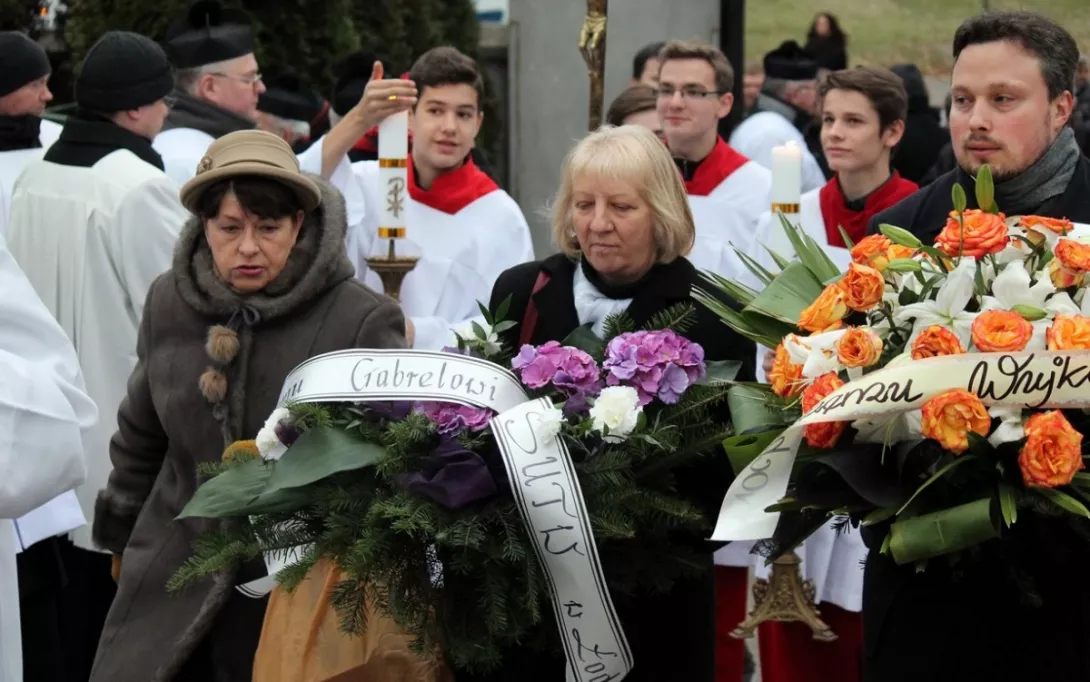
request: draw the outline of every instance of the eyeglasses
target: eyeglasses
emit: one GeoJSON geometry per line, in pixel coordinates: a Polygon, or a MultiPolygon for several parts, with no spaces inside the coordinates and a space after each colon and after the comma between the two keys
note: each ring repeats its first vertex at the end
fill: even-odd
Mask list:
{"type": "Polygon", "coordinates": [[[238,81],[250,86],[254,86],[263,79],[262,74],[258,73],[250,75],[240,76],[233,75],[220,72],[214,72],[209,75],[216,76],[238,81]]]}
{"type": "Polygon", "coordinates": [[[683,98],[687,100],[697,100],[712,97],[717,98],[722,94],[716,91],[708,91],[703,88],[694,86],[688,86],[684,87],[679,90],[671,86],[660,86],[656,91],[657,97],[661,99],[672,99],[676,93],[680,92],[683,98]]]}

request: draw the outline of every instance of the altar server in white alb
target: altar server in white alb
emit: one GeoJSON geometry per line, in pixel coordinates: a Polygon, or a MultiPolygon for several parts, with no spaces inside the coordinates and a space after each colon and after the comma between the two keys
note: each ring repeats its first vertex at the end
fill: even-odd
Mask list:
{"type": "Polygon", "coordinates": [[[41,679],[23,671],[20,620],[20,596],[16,573],[16,534],[12,521],[82,483],[85,477],[84,439],[97,420],[96,406],[86,394],[77,357],[66,335],[47,310],[8,251],[4,239],[0,236],[0,316],[0,424],[0,549],[0,682],[21,682],[41,679]]]}
{"type": "Polygon", "coordinates": [[[660,67],[657,108],[670,149],[683,176],[696,226],[696,240],[690,259],[696,267],[733,279],[741,274],[743,266],[733,249],[749,252],[758,218],[768,207],[771,184],[770,171],[735,151],[718,134],[719,121],[730,113],[733,103],[734,71],[720,49],[700,43],[675,41],[667,44],[659,54],[660,67]]]}
{"type": "Polygon", "coordinates": [[[535,258],[528,227],[520,208],[470,157],[482,121],[483,79],[475,61],[451,47],[438,47],[422,55],[413,66],[408,80],[383,81],[379,63],[361,100],[316,147],[300,157],[305,169],[316,171],[323,166],[334,185],[345,193],[350,213],[349,257],[357,267],[357,276],[377,290],[383,289],[377,274],[367,269],[366,257],[386,253],[388,241],[377,237],[382,206],[394,199],[380,185],[380,160],[350,164],[345,154],[376,122],[376,110],[384,116],[399,109],[397,97],[412,105],[408,127],[411,138],[407,177],[406,236],[395,244],[399,254],[421,257],[414,270],[407,275],[401,290],[401,303],[413,330],[414,349],[437,349],[455,344],[454,328],[465,329],[468,320],[480,316],[478,301],[487,303],[496,277],[506,269],[535,258]],[[353,214],[352,195],[362,193],[362,216],[353,214]]]}
{"type": "MultiPolygon", "coordinates": [[[[108,32],[88,52],[75,83],[76,109],[43,159],[29,164],[14,186],[9,228],[9,249],[42,300],[74,344],[92,397],[103,413],[113,413],[125,395],[127,379],[136,361],[136,336],[146,294],[152,280],[169,267],[176,238],[185,219],[175,185],[162,171],[162,161],[150,144],[168,112],[167,98],[173,86],[171,67],[162,48],[149,38],[130,32],[108,32]]],[[[82,595],[71,616],[86,624],[86,641],[69,642],[69,647],[94,647],[115,588],[110,577],[111,558],[93,545],[89,526],[81,526],[71,535],[75,546],[66,558],[70,595],[82,595]]],[[[111,467],[107,446],[117,424],[103,419],[87,439],[88,481],[76,491],[84,518],[91,523],[98,491],[105,486],[111,467]]]]}
{"type": "Polygon", "coordinates": [[[259,96],[266,91],[254,53],[254,38],[249,16],[242,10],[225,8],[216,0],[197,0],[191,6],[187,14],[171,23],[166,32],[164,43],[169,59],[176,70],[174,104],[161,132],[154,140],[155,149],[162,156],[167,173],[179,187],[195,176],[197,167],[213,141],[235,131],[252,129],[256,126],[259,96]]]}
{"type": "MultiPolygon", "coordinates": [[[[887,69],[861,67],[829,73],[820,87],[821,145],[835,176],[821,188],[801,195],[800,225],[843,270],[853,260],[841,233],[842,228],[854,244],[864,240],[870,218],[915,192],[918,186],[891,170],[891,155],[904,134],[908,98],[902,80],[887,69]]],[[[802,560],[802,578],[814,581],[817,604],[823,619],[839,637],[832,644],[814,641],[809,627],[799,623],[764,623],[759,628],[763,680],[770,682],[789,682],[818,674],[824,680],[858,680],[863,640],[862,620],[864,564],[868,553],[858,529],[847,527],[838,533],[832,520],[808,538],[796,551],[802,560]]],[[[771,241],[770,230],[781,230],[779,222],[767,214],[762,219],[759,240],[771,241]]],[[[769,567],[759,560],[756,568],[758,577],[767,577],[769,567]]],[[[775,272],[770,256],[763,252],[762,261],[775,272]]],[[[864,262],[869,248],[856,252],[864,262]]],[[[790,247],[781,254],[792,259],[790,247]]]]}
{"type": "Polygon", "coordinates": [[[60,133],[61,126],[41,117],[53,96],[48,86],[51,66],[44,48],[19,31],[0,32],[0,235],[5,234],[13,184],[28,162],[39,159],[60,133]]]}

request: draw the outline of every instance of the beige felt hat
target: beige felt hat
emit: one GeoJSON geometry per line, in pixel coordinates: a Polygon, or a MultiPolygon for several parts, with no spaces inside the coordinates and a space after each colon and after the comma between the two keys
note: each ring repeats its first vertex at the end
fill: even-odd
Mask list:
{"type": "Polygon", "coordinates": [[[198,165],[195,177],[186,182],[180,191],[180,202],[194,214],[201,196],[208,187],[219,181],[241,176],[260,176],[281,182],[291,188],[298,196],[306,212],[313,211],[320,203],[320,190],[314,182],[302,174],[297,157],[291,148],[283,139],[267,131],[248,130],[231,133],[213,142],[198,165]]]}

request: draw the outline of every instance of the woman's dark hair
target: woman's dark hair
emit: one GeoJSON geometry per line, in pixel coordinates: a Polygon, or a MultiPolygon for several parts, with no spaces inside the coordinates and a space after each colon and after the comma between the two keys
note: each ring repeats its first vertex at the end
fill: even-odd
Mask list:
{"type": "Polygon", "coordinates": [[[623,125],[626,118],[634,114],[656,109],[657,97],[654,89],[645,85],[634,85],[625,89],[611,104],[606,115],[606,123],[615,126],[623,125]]]}
{"type": "Polygon", "coordinates": [[[284,184],[275,180],[259,176],[239,176],[214,183],[205,190],[198,201],[196,214],[201,218],[207,220],[218,216],[223,198],[232,192],[244,210],[263,219],[278,219],[295,215],[304,209],[302,203],[295,192],[284,184]]]}
{"type": "Polygon", "coordinates": [[[1003,41],[1014,42],[1039,59],[1043,77],[1051,100],[1074,88],[1074,78],[1079,58],[1078,46],[1071,34],[1059,24],[1037,13],[1021,11],[991,11],[974,16],[964,21],[957,30],[953,42],[953,55],[956,62],[964,49],[972,45],[1003,41]]]}
{"type": "Polygon", "coordinates": [[[820,12],[815,17],[808,31],[807,38],[812,39],[818,37],[830,39],[840,44],[845,44],[847,37],[842,30],[835,15],[828,12],[820,12]],[[824,15],[828,22],[830,31],[828,36],[820,36],[817,32],[817,27],[818,19],[824,15]]]}

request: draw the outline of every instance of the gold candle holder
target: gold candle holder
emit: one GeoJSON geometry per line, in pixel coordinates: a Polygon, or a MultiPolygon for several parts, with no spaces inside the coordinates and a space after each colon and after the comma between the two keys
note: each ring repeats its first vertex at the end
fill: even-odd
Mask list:
{"type": "Polygon", "coordinates": [[[397,256],[395,245],[396,239],[390,237],[388,252],[383,256],[373,256],[366,258],[367,266],[377,272],[383,284],[384,293],[395,300],[400,301],[401,286],[407,274],[413,270],[420,258],[415,256],[397,256]]]}
{"type": "Polygon", "coordinates": [[[828,625],[823,622],[815,605],[815,587],[812,580],[802,580],[799,568],[801,561],[793,551],[773,561],[768,579],[757,579],[753,588],[755,607],[748,617],[731,632],[730,636],[737,639],[746,639],[752,637],[760,623],[771,621],[786,622],[803,622],[813,630],[813,639],[823,642],[834,642],[838,637],[828,625]]]}

